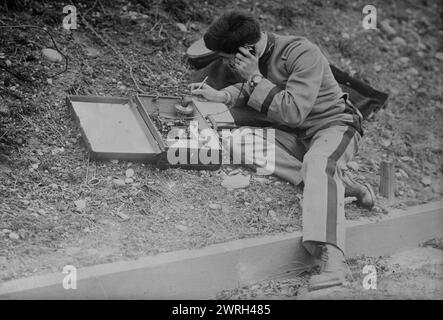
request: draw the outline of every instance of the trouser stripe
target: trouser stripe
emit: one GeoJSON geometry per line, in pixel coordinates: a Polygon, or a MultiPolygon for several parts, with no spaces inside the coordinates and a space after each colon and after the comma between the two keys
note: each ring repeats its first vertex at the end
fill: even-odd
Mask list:
{"type": "Polygon", "coordinates": [[[337,162],[345,152],[350,142],[354,135],[354,128],[348,128],[344,134],[342,139],[340,143],[333,153],[328,157],[326,168],[326,172],[328,179],[327,202],[327,215],[326,238],[326,242],[336,244],[337,240],[337,207],[338,201],[337,186],[336,181],[334,177],[336,170],[337,162]]]}

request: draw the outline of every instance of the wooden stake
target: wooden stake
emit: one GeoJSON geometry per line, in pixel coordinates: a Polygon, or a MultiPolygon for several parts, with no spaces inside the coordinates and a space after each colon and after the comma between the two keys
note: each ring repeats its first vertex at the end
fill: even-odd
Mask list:
{"type": "Polygon", "coordinates": [[[390,201],[395,197],[396,182],[395,179],[396,178],[395,173],[395,167],[393,162],[382,161],[381,163],[380,170],[380,185],[379,189],[380,195],[386,198],[390,201]]]}

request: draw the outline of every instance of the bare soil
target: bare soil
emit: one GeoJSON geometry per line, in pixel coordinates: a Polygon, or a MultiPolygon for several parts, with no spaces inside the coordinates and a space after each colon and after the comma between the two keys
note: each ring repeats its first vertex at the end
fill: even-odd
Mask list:
{"type": "Polygon", "coordinates": [[[35,2],[28,8],[0,12],[0,25],[35,24],[46,28],[54,37],[59,47],[69,58],[68,71],[55,78],[51,75],[63,70],[64,63],[51,63],[41,58],[40,49],[53,46],[49,36],[37,29],[0,29],[0,63],[19,77],[0,69],[0,280],[5,280],[50,272],[60,272],[65,264],[82,266],[140,257],[185,248],[196,248],[234,239],[300,230],[302,190],[274,177],[262,177],[244,168],[239,170],[252,176],[250,185],[246,189],[230,191],[220,185],[224,175],[237,168],[226,166],[214,172],[171,169],[161,171],[149,164],[110,161],[96,162],[90,160],[80,133],[65,102],[66,95],[128,96],[137,92],[134,82],[146,93],[178,96],[189,93],[187,87],[190,71],[185,58],[186,47],[201,37],[210,20],[228,7],[250,10],[259,16],[264,29],[278,33],[303,35],[326,50],[332,62],[342,69],[380,89],[391,93],[389,106],[364,123],[366,133],[355,166],[348,172],[358,180],[369,182],[378,194],[380,161],[394,158],[397,166],[397,197],[391,204],[380,198],[374,211],[361,210],[351,203],[345,207],[348,219],[384,215],[390,208],[400,208],[440,199],[442,194],[442,63],[436,54],[443,51],[442,36],[442,5],[438,0],[419,5],[412,1],[375,1],[379,20],[389,19],[398,36],[406,40],[406,45],[397,44],[381,30],[364,30],[361,25],[363,1],[295,1],[209,1],[199,4],[182,0],[172,5],[170,1],[125,2],[85,1],[76,4],[101,38],[79,19],[78,29],[67,33],[62,27],[62,3],[54,1],[35,2]],[[114,179],[124,179],[127,168],[134,169],[133,181],[119,187],[114,179]],[[133,68],[131,78],[128,66],[109,45],[118,50],[133,68]],[[186,24],[186,32],[180,31],[177,22],[186,24]]]}
{"type": "Polygon", "coordinates": [[[443,239],[433,239],[422,247],[397,253],[391,256],[381,257],[360,256],[352,258],[347,261],[352,273],[352,277],[343,287],[335,287],[309,292],[308,287],[310,274],[316,273],[319,269],[313,269],[295,274],[290,274],[232,290],[225,290],[218,293],[215,298],[222,300],[226,299],[237,300],[274,300],[318,300],[395,300],[399,299],[416,300],[440,300],[443,296],[443,251],[439,246],[443,239]],[[363,282],[368,273],[363,273],[363,268],[368,265],[374,266],[375,270],[376,281],[374,286],[365,288],[363,282]]]}

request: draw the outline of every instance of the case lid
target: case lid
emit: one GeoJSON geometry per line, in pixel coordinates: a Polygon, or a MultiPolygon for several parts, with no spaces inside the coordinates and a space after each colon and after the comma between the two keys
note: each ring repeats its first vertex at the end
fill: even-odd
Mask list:
{"type": "Polygon", "coordinates": [[[154,158],[162,152],[157,142],[152,135],[138,111],[136,105],[128,98],[101,97],[95,96],[68,96],[67,101],[70,106],[79,125],[92,157],[106,159],[149,160],[154,158]]]}

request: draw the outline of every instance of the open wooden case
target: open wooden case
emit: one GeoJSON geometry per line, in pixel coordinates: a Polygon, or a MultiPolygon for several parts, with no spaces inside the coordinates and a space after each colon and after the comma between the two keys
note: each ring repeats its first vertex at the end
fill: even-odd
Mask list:
{"type": "Polygon", "coordinates": [[[132,161],[144,161],[151,162],[162,168],[177,167],[195,169],[218,169],[222,161],[222,149],[216,129],[216,124],[200,111],[197,103],[194,109],[194,114],[189,116],[178,115],[173,106],[181,101],[178,97],[142,95],[136,95],[129,98],[89,96],[67,96],[67,102],[80,128],[91,157],[96,160],[117,159],[132,161]]]}

